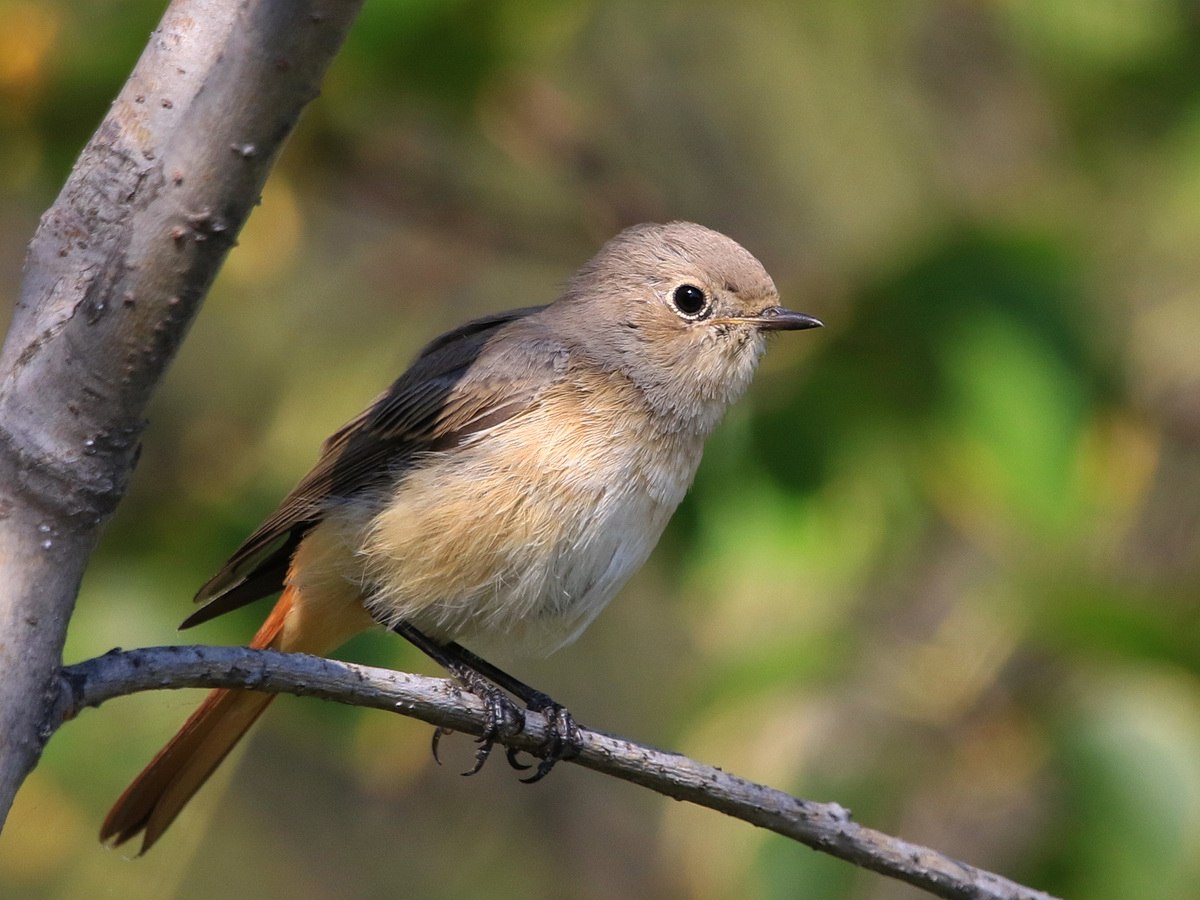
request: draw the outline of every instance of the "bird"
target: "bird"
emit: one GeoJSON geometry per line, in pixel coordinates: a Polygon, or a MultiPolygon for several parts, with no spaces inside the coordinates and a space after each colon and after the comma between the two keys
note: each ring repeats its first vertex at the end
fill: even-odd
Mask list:
{"type": "MultiPolygon", "coordinates": [[[[555,301],[477,318],[432,340],[390,388],[324,443],[317,463],[195,596],[201,606],[180,625],[186,629],[275,593],[280,595],[249,647],[327,656],[363,630],[383,626],[412,641],[485,701],[490,720],[476,755],[476,772],[505,728],[520,728],[523,714],[508,694],[547,714],[551,734],[531,781],[540,778],[578,745],[578,729],[566,708],[491,664],[481,654],[549,653],[575,640],[648,557],[692,482],[707,438],[750,383],[771,332],[820,328],[819,319],[783,308],[775,284],[758,259],[731,238],[692,222],[635,225],[617,234],[576,272],[555,301]]],[[[116,801],[101,827],[100,840],[115,847],[142,833],[141,853],[148,851],[274,698],[269,692],[215,689],[116,801]]]]}

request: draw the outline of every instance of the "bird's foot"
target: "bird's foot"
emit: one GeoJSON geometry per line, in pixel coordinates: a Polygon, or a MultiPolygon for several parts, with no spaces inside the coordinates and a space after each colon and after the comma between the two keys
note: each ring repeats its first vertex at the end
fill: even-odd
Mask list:
{"type": "MultiPolygon", "coordinates": [[[[476,740],[477,746],[474,765],[461,775],[470,776],[479,772],[485,764],[498,740],[518,734],[524,729],[525,721],[524,711],[500,688],[472,669],[463,667],[454,673],[467,689],[484,703],[486,714],[485,728],[476,740]]],[[[432,739],[432,750],[435,761],[440,764],[439,747],[441,737],[452,732],[452,728],[438,727],[434,731],[432,739]]]]}
{"type": "MultiPolygon", "coordinates": [[[[539,761],[533,774],[520,780],[524,783],[531,784],[540,780],[548,774],[560,760],[568,760],[578,756],[582,748],[582,735],[579,727],[569,710],[546,695],[536,691],[529,700],[526,709],[543,714],[547,723],[547,738],[535,753],[539,761]]],[[[519,752],[510,746],[506,751],[506,759],[514,769],[527,770],[534,767],[520,761],[518,757],[519,752]]]]}
{"type": "MultiPolygon", "coordinates": [[[[496,743],[521,733],[525,726],[525,710],[542,714],[547,721],[547,737],[532,754],[540,759],[533,774],[521,780],[530,784],[544,778],[559,761],[578,756],[582,748],[582,733],[570,712],[547,695],[518,680],[455,642],[438,643],[407,622],[397,622],[390,627],[452,673],[465,688],[483,701],[487,714],[485,728],[479,737],[474,766],[463,775],[473,775],[482,769],[496,743]],[[524,711],[511,697],[517,697],[526,704],[524,711]]],[[[441,738],[453,731],[444,727],[436,727],[432,737],[432,750],[435,761],[440,762],[438,751],[441,738]]],[[[505,755],[514,769],[527,770],[535,767],[520,762],[517,751],[509,747],[505,755]]]]}

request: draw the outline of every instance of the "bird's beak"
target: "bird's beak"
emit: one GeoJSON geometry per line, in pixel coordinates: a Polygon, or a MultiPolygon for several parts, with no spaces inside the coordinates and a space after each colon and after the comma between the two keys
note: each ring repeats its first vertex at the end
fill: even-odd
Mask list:
{"type": "Polygon", "coordinates": [[[823,327],[823,323],[813,316],[779,307],[769,307],[761,312],[756,316],[747,317],[740,320],[755,325],[762,330],[802,330],[823,327]]]}

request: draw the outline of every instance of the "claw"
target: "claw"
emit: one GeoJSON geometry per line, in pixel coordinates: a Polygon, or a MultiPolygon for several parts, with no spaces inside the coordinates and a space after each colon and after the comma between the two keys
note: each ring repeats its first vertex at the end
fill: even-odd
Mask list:
{"type": "MultiPolygon", "coordinates": [[[[474,763],[470,769],[461,773],[465,777],[478,773],[486,763],[498,739],[503,736],[517,734],[524,728],[524,712],[499,688],[475,673],[460,673],[460,678],[468,690],[484,702],[486,713],[486,725],[482,733],[476,740],[478,746],[475,752],[474,763]]],[[[450,733],[450,729],[439,728],[435,730],[433,745],[435,760],[441,734],[450,733]]]]}
{"type": "Polygon", "coordinates": [[[535,772],[531,775],[527,777],[518,779],[522,784],[532,784],[539,781],[552,770],[558,761],[556,758],[548,756],[540,761],[535,772]]]}
{"type": "Polygon", "coordinates": [[[462,776],[467,777],[477,774],[483,767],[489,757],[495,742],[493,737],[486,739],[481,738],[478,740],[479,746],[475,754],[475,761],[473,766],[468,770],[460,773],[462,776]]]}
{"type": "MultiPolygon", "coordinates": [[[[468,776],[478,773],[487,762],[496,744],[505,738],[519,734],[525,729],[525,712],[517,705],[507,691],[524,701],[526,709],[541,713],[547,720],[546,740],[533,753],[539,760],[532,774],[521,781],[532,784],[545,777],[559,761],[577,756],[582,749],[582,734],[568,710],[543,693],[530,688],[455,643],[441,645],[428,639],[418,631],[402,623],[393,628],[447,668],[465,689],[482,701],[485,711],[485,725],[476,741],[477,746],[472,767],[461,775],[468,776]]],[[[505,757],[513,770],[526,771],[534,767],[521,761],[517,750],[506,746],[505,757]]],[[[436,727],[432,736],[431,748],[435,761],[440,765],[439,749],[442,736],[452,733],[452,728],[436,727]]]]}
{"type": "MultiPolygon", "coordinates": [[[[579,728],[573,717],[567,709],[559,704],[546,698],[546,703],[540,710],[531,705],[531,709],[541,712],[546,716],[548,728],[548,737],[538,753],[542,757],[533,774],[528,777],[519,779],[522,783],[531,784],[539,781],[547,775],[560,760],[573,758],[579,755],[582,748],[582,736],[579,728]]],[[[508,758],[512,765],[512,756],[508,758]]]]}
{"type": "Polygon", "coordinates": [[[440,766],[442,762],[439,755],[439,745],[442,737],[453,733],[453,729],[442,726],[439,726],[434,728],[431,744],[431,749],[432,755],[436,763],[440,766]]]}
{"type": "Polygon", "coordinates": [[[520,771],[531,769],[533,765],[522,763],[518,758],[521,751],[511,747],[506,747],[506,758],[511,768],[520,771]]]}

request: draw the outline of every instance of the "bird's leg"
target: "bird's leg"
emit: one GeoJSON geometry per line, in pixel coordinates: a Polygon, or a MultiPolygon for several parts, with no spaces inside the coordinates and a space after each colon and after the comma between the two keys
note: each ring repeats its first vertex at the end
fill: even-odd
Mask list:
{"type": "MultiPolygon", "coordinates": [[[[478,773],[486,762],[497,739],[503,736],[518,734],[524,728],[524,712],[494,683],[468,663],[458,658],[448,646],[438,643],[407,623],[399,623],[391,628],[446,669],[485,705],[487,723],[483,732],[477,740],[478,744],[473,768],[461,774],[469,776],[478,773]]],[[[452,730],[439,726],[433,731],[432,750],[435,760],[439,761],[438,750],[441,737],[452,730]]]]}
{"type": "MultiPolygon", "coordinates": [[[[555,701],[545,693],[531,687],[456,643],[452,642],[446,646],[458,659],[523,701],[528,709],[543,715],[547,722],[547,739],[538,752],[541,759],[533,775],[520,780],[526,783],[536,782],[548,774],[559,760],[575,758],[581,750],[582,739],[579,727],[568,709],[555,701]]],[[[506,756],[512,768],[524,770],[531,767],[517,760],[518,751],[507,747],[506,756]]]]}
{"type": "MultiPolygon", "coordinates": [[[[524,715],[502,691],[508,691],[526,704],[526,708],[544,715],[548,725],[548,738],[537,753],[541,758],[533,775],[521,781],[534,783],[547,775],[559,760],[573,758],[580,752],[582,740],[579,728],[569,711],[546,694],[533,688],[453,641],[444,645],[431,639],[409,624],[401,622],[391,628],[453,674],[471,691],[487,704],[489,725],[481,739],[475,766],[467,774],[475,774],[486,761],[497,738],[504,734],[520,733],[524,726],[524,715]]],[[[517,751],[507,748],[506,757],[516,770],[532,768],[517,759],[517,751]]],[[[439,738],[449,730],[438,727],[433,736],[433,750],[436,759],[439,738]]]]}

